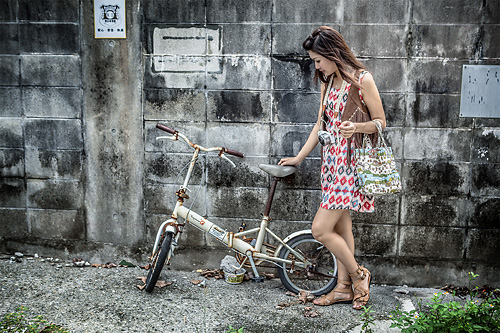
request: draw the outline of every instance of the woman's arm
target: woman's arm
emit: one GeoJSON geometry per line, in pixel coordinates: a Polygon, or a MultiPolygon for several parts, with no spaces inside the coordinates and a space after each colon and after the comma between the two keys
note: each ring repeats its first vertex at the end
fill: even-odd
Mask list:
{"type": "MultiPolygon", "coordinates": [[[[386,120],[384,111],[378,90],[372,75],[370,73],[366,73],[363,78],[361,84],[361,94],[366,105],[370,113],[372,120],[379,120],[383,130],[386,126],[386,120]]],[[[372,121],[361,123],[353,123],[345,120],[339,128],[342,136],[346,138],[350,137],[355,133],[367,133],[369,134],[377,132],[376,126],[372,121]]]]}
{"type": "Polygon", "coordinates": [[[318,137],[318,132],[321,128],[321,126],[323,115],[323,111],[322,107],[323,102],[323,98],[325,91],[325,86],[323,83],[321,86],[321,103],[318,114],[318,118],[316,123],[313,128],[306,142],[298,154],[294,157],[283,158],[279,161],[278,165],[297,165],[301,163],[314,149],[319,142],[318,137]]]}

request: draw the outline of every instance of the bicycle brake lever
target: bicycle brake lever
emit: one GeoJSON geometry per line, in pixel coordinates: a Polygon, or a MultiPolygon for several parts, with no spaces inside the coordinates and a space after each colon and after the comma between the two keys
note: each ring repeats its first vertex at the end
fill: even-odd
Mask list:
{"type": "Polygon", "coordinates": [[[167,140],[176,141],[179,139],[175,136],[159,136],[161,137],[156,137],[156,140],[169,139],[167,140]]]}
{"type": "Polygon", "coordinates": [[[226,156],[224,156],[226,155],[222,153],[221,155],[220,153],[220,157],[226,160],[234,167],[236,167],[236,166],[233,161],[232,161],[226,156]]]}

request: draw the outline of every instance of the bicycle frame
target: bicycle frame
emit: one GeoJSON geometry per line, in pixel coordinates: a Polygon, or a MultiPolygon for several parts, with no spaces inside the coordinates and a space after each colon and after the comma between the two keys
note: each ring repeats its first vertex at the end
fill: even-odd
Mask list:
{"type": "Polygon", "coordinates": [[[155,255],[162,236],[166,232],[172,232],[174,236],[171,249],[167,257],[167,264],[169,263],[173,250],[177,243],[185,225],[177,221],[179,217],[198,229],[213,236],[228,247],[242,254],[246,257],[241,264],[240,268],[249,260],[255,277],[259,278],[254,259],[270,261],[274,263],[285,263],[302,268],[305,268],[311,264],[301,253],[295,250],[288,245],[268,228],[270,217],[264,215],[261,221],[260,227],[245,231],[235,233],[227,231],[183,205],[184,199],[189,197],[186,194],[187,187],[200,151],[220,151],[219,155],[233,164],[227,157],[223,156],[224,148],[217,147],[211,148],[205,148],[192,143],[183,135],[177,132],[171,137],[158,137],[157,140],[162,139],[178,140],[179,136],[194,148],[194,152],[183,184],[176,193],[177,199],[176,204],[170,219],[162,223],[157,234],[151,258],[155,255]],[[296,260],[283,259],[278,257],[278,251],[271,256],[261,252],[264,239],[267,233],[280,244],[279,248],[285,247],[294,255],[296,260]],[[244,241],[241,237],[251,234],[257,233],[256,241],[254,246],[244,241]]]}

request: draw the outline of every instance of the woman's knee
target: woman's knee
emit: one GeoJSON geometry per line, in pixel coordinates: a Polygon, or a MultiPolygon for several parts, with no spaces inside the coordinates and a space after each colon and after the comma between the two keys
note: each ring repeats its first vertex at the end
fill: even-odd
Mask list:
{"type": "Polygon", "coordinates": [[[324,238],[324,237],[328,232],[328,231],[321,227],[313,223],[312,228],[311,227],[312,234],[315,239],[321,243],[324,238]]]}

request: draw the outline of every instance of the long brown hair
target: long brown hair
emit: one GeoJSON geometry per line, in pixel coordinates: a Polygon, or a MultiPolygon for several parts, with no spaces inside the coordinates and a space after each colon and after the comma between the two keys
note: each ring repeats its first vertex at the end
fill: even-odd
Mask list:
{"type": "MultiPolygon", "coordinates": [[[[366,68],[355,56],[339,32],[327,26],[322,26],[312,31],[314,32],[305,39],[302,45],[305,50],[314,52],[330,60],[335,62],[343,79],[359,88],[359,84],[354,75],[348,72],[349,67],[355,70],[355,73],[366,68]]],[[[318,70],[315,71],[315,80],[320,79],[323,83],[327,83],[330,77],[326,77],[318,70]]]]}

